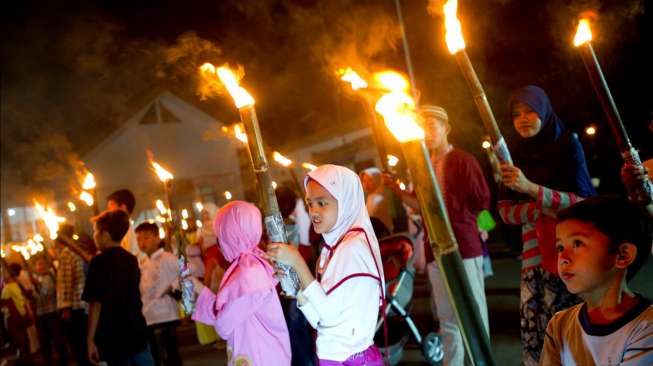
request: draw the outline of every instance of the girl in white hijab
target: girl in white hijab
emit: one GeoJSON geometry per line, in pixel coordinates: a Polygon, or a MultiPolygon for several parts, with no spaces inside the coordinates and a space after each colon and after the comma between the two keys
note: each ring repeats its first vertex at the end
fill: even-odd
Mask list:
{"type": "Polygon", "coordinates": [[[309,213],[315,231],[323,236],[325,243],[321,250],[315,277],[294,246],[281,243],[269,244],[267,254],[270,260],[285,263],[293,267],[299,276],[301,287],[298,297],[299,308],[317,331],[317,353],[320,366],[343,365],[383,365],[383,359],[378,349],[374,346],[373,339],[383,294],[384,280],[379,246],[366,209],[364,194],[358,174],[344,167],[333,165],[324,165],[307,175],[304,182],[309,213]]]}

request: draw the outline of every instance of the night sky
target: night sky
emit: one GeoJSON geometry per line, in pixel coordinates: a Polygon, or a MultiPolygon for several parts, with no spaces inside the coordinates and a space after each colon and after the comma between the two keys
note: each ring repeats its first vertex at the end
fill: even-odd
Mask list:
{"type": "MultiPolygon", "coordinates": [[[[196,94],[196,67],[206,61],[244,66],[246,75],[242,83],[254,95],[267,144],[283,151],[285,146],[298,146],[302,137],[324,131],[331,134],[366,125],[361,107],[334,75],[336,66],[351,66],[372,72],[390,68],[407,71],[393,0],[269,1],[156,1],[152,0],[51,2],[8,0],[2,2],[1,148],[3,205],[27,198],[28,192],[51,192],[59,186],[70,186],[77,160],[159,92],[168,88],[221,121],[232,122],[239,118],[228,97],[201,101],[196,94]]],[[[514,135],[506,103],[511,89],[527,84],[538,84],[548,92],[555,110],[571,129],[582,135],[585,126],[596,124],[599,133],[593,138],[583,137],[591,175],[602,177],[602,191],[619,190],[620,159],[577,51],[571,43],[579,13],[594,10],[594,47],[632,140],[645,159],[653,155],[653,133],[647,128],[653,119],[653,57],[653,1],[523,1],[510,0],[462,1],[458,5],[468,52],[487,93],[501,129],[509,141],[514,135]]],[[[485,165],[480,146],[483,128],[465,83],[445,44],[440,6],[428,8],[428,1],[402,1],[402,7],[421,103],[440,104],[448,110],[453,129],[451,139],[454,144],[477,155],[485,165]]]]}

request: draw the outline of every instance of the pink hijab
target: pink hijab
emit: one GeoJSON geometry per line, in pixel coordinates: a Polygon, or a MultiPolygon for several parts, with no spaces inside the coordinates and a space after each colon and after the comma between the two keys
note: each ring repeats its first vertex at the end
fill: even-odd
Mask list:
{"type": "Polygon", "coordinates": [[[274,276],[274,270],[265,258],[264,253],[258,246],[262,235],[262,218],[259,209],[251,203],[240,201],[232,201],[221,208],[214,219],[213,228],[219,240],[219,244],[225,259],[232,263],[223,276],[217,296],[216,309],[220,309],[222,305],[248,294],[266,292],[275,287],[278,281],[274,276]]]}

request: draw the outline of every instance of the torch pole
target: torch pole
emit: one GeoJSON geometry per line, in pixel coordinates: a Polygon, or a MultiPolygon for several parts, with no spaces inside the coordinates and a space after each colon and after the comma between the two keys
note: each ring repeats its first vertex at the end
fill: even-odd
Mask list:
{"type": "Polygon", "coordinates": [[[456,240],[450,225],[444,201],[431,164],[426,146],[423,140],[408,141],[401,144],[404,155],[408,157],[407,164],[414,180],[415,189],[421,208],[424,217],[430,245],[446,283],[449,299],[457,319],[467,354],[474,365],[495,365],[490,345],[489,337],[484,326],[465,271],[456,240]]]}
{"type": "MultiPolygon", "coordinates": [[[[265,152],[255,109],[253,105],[247,105],[239,108],[240,116],[247,135],[250,156],[254,172],[257,178],[260,204],[263,209],[265,225],[269,239],[273,242],[287,243],[288,241],[282,216],[280,212],[269,171],[269,167],[265,152]]],[[[275,265],[288,274],[280,278],[280,282],[284,293],[288,296],[296,296],[299,289],[299,280],[295,271],[290,267],[280,262],[275,265]]]]}
{"type": "MultiPolygon", "coordinates": [[[[621,154],[625,162],[633,165],[642,170],[642,164],[638,153],[631,143],[616,105],[614,101],[591,43],[588,42],[580,46],[580,54],[592,84],[612,131],[621,154]]],[[[653,185],[647,175],[644,180],[640,181],[640,185],[632,190],[629,194],[634,201],[644,205],[653,203],[653,185]]],[[[627,187],[630,191],[632,187],[627,187]]]]}
{"type": "MultiPolygon", "coordinates": [[[[383,172],[393,172],[393,169],[389,165],[387,157],[387,151],[384,136],[384,132],[373,105],[372,96],[367,93],[362,99],[363,104],[372,130],[374,139],[379,155],[383,172]]],[[[401,199],[389,189],[386,187],[384,190],[384,195],[390,198],[391,215],[393,219],[393,232],[403,232],[408,230],[408,219],[401,199]]],[[[402,156],[402,160],[405,160],[404,156],[402,156]]]]}
{"type": "Polygon", "coordinates": [[[166,198],[170,215],[170,221],[168,237],[171,238],[173,233],[176,240],[178,261],[177,261],[179,273],[180,273],[179,280],[180,288],[182,292],[182,306],[186,314],[190,314],[194,312],[193,283],[190,281],[184,281],[184,278],[190,275],[190,269],[186,251],[187,245],[188,245],[186,236],[181,232],[181,228],[172,195],[172,178],[164,182],[164,186],[166,198]]]}
{"type": "Polygon", "coordinates": [[[462,73],[472,94],[482,121],[486,130],[490,137],[495,153],[500,160],[505,163],[512,164],[511,156],[505,141],[500,131],[492,110],[485,93],[466,51],[463,49],[455,53],[455,58],[462,73]]]}

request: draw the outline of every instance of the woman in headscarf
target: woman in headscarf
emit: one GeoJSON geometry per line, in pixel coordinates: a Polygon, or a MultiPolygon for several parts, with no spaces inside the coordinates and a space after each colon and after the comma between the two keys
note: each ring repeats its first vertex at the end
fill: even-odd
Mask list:
{"type": "Polygon", "coordinates": [[[227,341],[228,366],[289,366],[291,355],[288,331],[276,289],[278,281],[274,276],[274,269],[268,262],[263,251],[258,246],[262,236],[262,219],[260,211],[252,204],[242,201],[233,201],[221,208],[214,221],[214,230],[217,235],[223,255],[230,264],[221,282],[217,295],[198,281],[194,280],[195,291],[199,293],[193,319],[214,326],[218,334],[227,341]]]}
{"type": "Polygon", "coordinates": [[[570,206],[579,200],[596,194],[589,177],[583,150],[575,134],[569,131],[555,113],[544,90],[536,86],[529,85],[512,92],[509,104],[514,126],[519,136],[511,148],[514,165],[501,164],[502,181],[505,187],[500,193],[499,214],[506,224],[521,225],[523,238],[520,306],[523,359],[525,365],[536,365],[539,361],[548,321],[554,313],[577,303],[579,299],[568,292],[557,274],[557,255],[555,245],[555,212],[570,206]]]}
{"type": "Polygon", "coordinates": [[[315,277],[294,245],[275,243],[269,245],[267,254],[271,260],[285,263],[295,269],[300,280],[301,290],[298,295],[298,306],[309,322],[317,331],[316,347],[320,366],[355,365],[382,366],[384,362],[373,341],[384,286],[383,271],[379,247],[365,205],[364,193],[358,175],[345,167],[325,164],[307,175],[304,183],[309,212],[315,232],[323,236],[325,243],[321,250],[315,277]]]}

